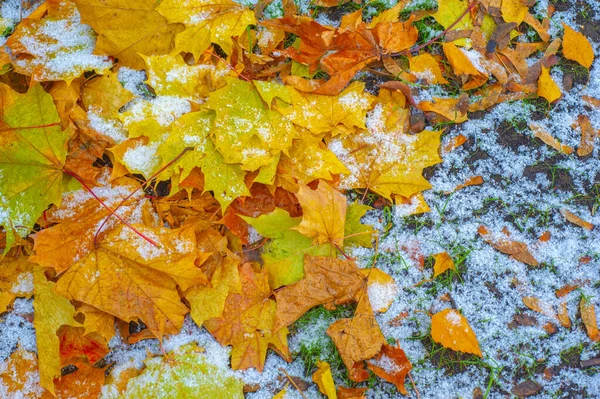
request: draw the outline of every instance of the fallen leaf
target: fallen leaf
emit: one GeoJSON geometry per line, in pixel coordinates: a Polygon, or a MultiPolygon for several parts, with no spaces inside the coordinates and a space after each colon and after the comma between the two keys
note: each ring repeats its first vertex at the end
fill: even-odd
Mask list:
{"type": "Polygon", "coordinates": [[[534,133],[534,137],[538,138],[548,145],[560,152],[568,155],[573,153],[574,149],[568,145],[562,144],[540,125],[533,123],[528,124],[530,128],[534,133]]]}
{"type": "Polygon", "coordinates": [[[312,380],[316,383],[318,387],[320,392],[325,395],[329,399],[337,399],[337,395],[330,367],[330,365],[326,362],[317,361],[317,369],[312,376],[312,380]]]}
{"type": "Polygon", "coordinates": [[[485,226],[480,226],[477,231],[483,239],[490,245],[501,252],[507,254],[515,259],[531,266],[537,266],[538,262],[530,252],[526,244],[503,237],[500,238],[492,236],[485,226]]]}
{"type": "Polygon", "coordinates": [[[368,368],[381,378],[394,384],[403,395],[407,395],[408,393],[404,385],[406,377],[412,368],[412,365],[406,356],[405,352],[398,346],[392,346],[387,344],[382,346],[380,353],[371,360],[368,361],[368,368]]]}
{"type": "Polygon", "coordinates": [[[566,302],[562,302],[559,307],[558,310],[557,316],[562,326],[566,328],[570,328],[572,324],[568,313],[567,304],[566,302]]]}
{"type": "Polygon", "coordinates": [[[305,277],[297,283],[287,286],[275,292],[275,296],[277,303],[277,311],[275,325],[275,329],[286,327],[294,322],[310,309],[320,304],[330,307],[350,302],[364,285],[364,278],[354,262],[330,257],[318,257],[306,255],[304,265],[305,277]]]}
{"type": "Polygon", "coordinates": [[[38,373],[38,361],[34,352],[28,352],[19,346],[4,363],[3,371],[0,375],[0,385],[6,394],[14,394],[29,399],[49,399],[57,397],[40,387],[40,377],[38,373]]]}
{"type": "Polygon", "coordinates": [[[365,394],[368,389],[369,388],[355,388],[339,387],[337,391],[337,395],[338,399],[363,399],[365,398],[365,394]]]}
{"type": "Polygon", "coordinates": [[[327,334],[333,341],[347,369],[351,371],[355,363],[371,358],[379,353],[382,346],[386,344],[385,339],[374,316],[367,294],[363,291],[357,306],[354,317],[336,320],[327,330],[327,334]]]}
{"type": "Polygon", "coordinates": [[[97,367],[90,367],[83,369],[79,369],[62,377],[55,382],[56,388],[56,394],[59,399],[75,399],[96,398],[100,397],[105,381],[105,375],[106,369],[97,367]]]}
{"type": "Polygon", "coordinates": [[[519,397],[525,397],[530,396],[535,394],[542,389],[542,386],[535,382],[531,380],[526,380],[514,386],[511,390],[513,394],[519,397]]]}
{"type": "Polygon", "coordinates": [[[582,320],[586,329],[586,331],[590,339],[595,342],[600,342],[600,332],[597,325],[595,309],[594,305],[588,300],[586,298],[582,298],[580,302],[580,309],[582,320]]]}
{"type": "Polygon", "coordinates": [[[467,319],[454,309],[445,309],[433,315],[431,321],[431,336],[434,341],[450,349],[483,357],[475,334],[468,323],[467,319]]]}
{"type": "Polygon", "coordinates": [[[562,52],[565,58],[576,61],[583,66],[588,69],[591,67],[594,59],[594,51],[588,39],[582,34],[573,30],[571,27],[563,23],[564,33],[562,45],[563,45],[562,52]]]}
{"type": "Polygon", "coordinates": [[[542,314],[555,321],[559,321],[559,320],[551,304],[549,304],[536,297],[527,296],[522,298],[523,303],[530,309],[542,314]]]}
{"type": "Polygon", "coordinates": [[[443,75],[440,66],[440,61],[427,53],[423,53],[410,58],[409,57],[410,68],[410,72],[419,79],[423,79],[429,84],[447,84],[448,82],[443,75]]]}
{"type": "Polygon", "coordinates": [[[554,81],[550,75],[547,67],[541,66],[541,73],[539,78],[538,83],[537,95],[546,99],[550,103],[554,102],[562,96],[560,89],[554,81]]]}
{"type": "Polygon", "coordinates": [[[477,175],[479,176],[473,176],[469,178],[463,183],[455,187],[455,188],[452,192],[448,192],[445,194],[449,194],[451,193],[470,186],[478,185],[482,185],[484,182],[482,176],[477,175]]]}
{"type": "Polygon", "coordinates": [[[600,134],[594,129],[588,116],[586,115],[580,114],[576,123],[579,127],[581,131],[581,135],[580,144],[577,150],[577,155],[581,157],[589,155],[593,151],[594,147],[594,139],[600,136],[600,134]]]}
{"type": "Polygon", "coordinates": [[[313,190],[306,186],[300,185],[299,191],[296,195],[303,210],[302,220],[298,226],[293,228],[307,237],[312,237],[315,244],[319,244],[330,243],[339,248],[343,247],[345,227],[346,207],[346,198],[325,181],[321,180],[317,189],[313,190]]]}
{"type": "Polygon", "coordinates": [[[434,278],[438,276],[448,270],[451,269],[456,271],[456,268],[452,259],[446,251],[433,255],[435,262],[433,267],[434,269],[434,278]]]}
{"type": "Polygon", "coordinates": [[[564,208],[561,208],[560,211],[561,215],[567,220],[572,223],[578,226],[588,230],[592,230],[595,226],[592,224],[578,217],[578,216],[564,208]]]}
{"type": "Polygon", "coordinates": [[[397,299],[398,287],[394,279],[388,274],[377,268],[371,268],[369,269],[360,269],[360,273],[367,279],[367,290],[372,307],[374,312],[386,312],[395,300],[397,299]]]}
{"type": "Polygon", "coordinates": [[[467,139],[464,135],[460,134],[458,134],[458,135],[454,137],[449,141],[445,145],[442,150],[443,153],[448,153],[453,151],[457,148],[463,145],[467,140],[467,139]]]}

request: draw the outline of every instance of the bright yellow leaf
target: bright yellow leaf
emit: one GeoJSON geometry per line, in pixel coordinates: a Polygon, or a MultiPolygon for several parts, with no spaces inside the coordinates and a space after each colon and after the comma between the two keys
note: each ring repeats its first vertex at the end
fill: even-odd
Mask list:
{"type": "Polygon", "coordinates": [[[549,73],[548,67],[541,66],[542,71],[538,81],[537,95],[546,99],[550,104],[560,98],[562,94],[559,87],[552,78],[549,73]]]}
{"type": "Polygon", "coordinates": [[[594,51],[588,39],[581,33],[577,32],[567,25],[563,23],[564,33],[562,45],[563,45],[562,52],[565,58],[576,61],[583,66],[589,69],[593,62],[594,58],[594,51]]]}
{"type": "Polygon", "coordinates": [[[431,322],[431,335],[433,340],[447,348],[457,351],[474,354],[478,356],[483,357],[475,334],[468,323],[467,319],[456,310],[452,309],[445,309],[433,315],[431,322]]]}

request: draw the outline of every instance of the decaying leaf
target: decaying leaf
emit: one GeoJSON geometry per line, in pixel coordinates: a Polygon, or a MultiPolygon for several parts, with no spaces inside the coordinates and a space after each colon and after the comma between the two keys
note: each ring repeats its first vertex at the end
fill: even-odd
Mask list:
{"type": "Polygon", "coordinates": [[[578,216],[564,208],[563,208],[559,210],[561,214],[565,219],[574,224],[588,230],[592,230],[594,227],[594,225],[578,217],[578,216]]]}
{"type": "Polygon", "coordinates": [[[538,124],[530,123],[529,125],[530,129],[534,132],[534,137],[538,138],[548,145],[552,147],[561,153],[569,155],[569,154],[573,153],[574,149],[567,145],[561,143],[548,132],[544,128],[538,124]]]}
{"type": "Polygon", "coordinates": [[[484,226],[480,226],[477,231],[483,239],[489,244],[501,252],[511,256],[515,259],[532,266],[537,266],[538,262],[529,251],[527,245],[521,242],[512,240],[507,237],[494,237],[484,226]]]}
{"type": "Polygon", "coordinates": [[[530,309],[542,314],[555,321],[559,321],[558,317],[551,304],[545,302],[538,298],[530,296],[522,298],[524,304],[530,309]]]}
{"type": "Polygon", "coordinates": [[[588,299],[582,298],[580,302],[580,309],[582,320],[588,335],[591,340],[595,342],[600,342],[600,332],[598,328],[596,316],[595,307],[588,299]]]}
{"type": "Polygon", "coordinates": [[[473,354],[481,357],[483,356],[475,334],[468,323],[467,319],[454,309],[445,309],[433,315],[431,322],[431,335],[433,340],[452,350],[473,354]]]}

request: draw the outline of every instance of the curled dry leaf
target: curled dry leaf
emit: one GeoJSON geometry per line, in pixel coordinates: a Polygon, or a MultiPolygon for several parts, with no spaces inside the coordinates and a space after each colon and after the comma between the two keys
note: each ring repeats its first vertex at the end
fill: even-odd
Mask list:
{"type": "Polygon", "coordinates": [[[531,123],[529,125],[530,129],[534,132],[534,137],[538,138],[548,145],[552,147],[561,153],[569,155],[569,154],[573,153],[574,149],[568,145],[562,144],[541,126],[539,124],[531,123]]]}
{"type": "Polygon", "coordinates": [[[542,314],[555,321],[559,321],[558,317],[551,304],[549,304],[536,297],[527,296],[522,298],[523,303],[530,309],[542,314]]]}
{"type": "Polygon", "coordinates": [[[463,145],[467,140],[467,139],[464,135],[460,134],[459,134],[453,138],[443,147],[442,152],[444,153],[448,153],[463,145]]]}
{"type": "Polygon", "coordinates": [[[594,147],[594,140],[600,135],[596,129],[594,129],[588,116],[582,114],[578,116],[577,122],[573,126],[579,126],[581,131],[581,135],[580,144],[577,150],[577,155],[581,157],[589,155],[593,151],[594,147]]]}
{"type": "Polygon", "coordinates": [[[557,314],[557,316],[562,326],[566,328],[570,328],[572,324],[568,313],[567,304],[566,302],[562,302],[559,306],[557,314]]]}
{"type": "Polygon", "coordinates": [[[578,216],[564,208],[563,207],[560,211],[561,215],[568,221],[578,226],[588,230],[592,230],[594,227],[594,225],[578,217],[578,216]]]}
{"type": "Polygon", "coordinates": [[[466,318],[460,314],[457,310],[451,309],[445,309],[433,315],[431,321],[431,335],[433,340],[447,348],[457,351],[468,353],[483,357],[482,353],[475,334],[471,328],[466,318]]]}
{"type": "Polygon", "coordinates": [[[585,298],[582,298],[580,302],[580,309],[582,320],[586,329],[588,335],[591,340],[595,342],[600,342],[600,332],[598,328],[594,304],[585,298]]]}
{"type": "Polygon", "coordinates": [[[499,238],[495,237],[482,225],[478,228],[478,232],[483,239],[489,244],[501,252],[511,256],[513,258],[531,266],[537,266],[538,262],[530,252],[526,244],[506,238],[499,238]]]}

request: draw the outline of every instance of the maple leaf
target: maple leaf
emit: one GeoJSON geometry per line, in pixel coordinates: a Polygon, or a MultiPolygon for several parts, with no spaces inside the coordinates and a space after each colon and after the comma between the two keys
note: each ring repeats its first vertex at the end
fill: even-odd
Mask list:
{"type": "Polygon", "coordinates": [[[321,180],[317,189],[313,190],[306,186],[300,185],[297,196],[303,211],[302,221],[295,229],[305,236],[313,238],[316,244],[330,243],[338,248],[343,247],[344,234],[345,230],[346,204],[346,200],[344,196],[324,181],[321,180]]]}
{"type": "Polygon", "coordinates": [[[26,260],[22,257],[5,256],[0,262],[0,313],[4,313],[12,303],[16,297],[23,297],[30,298],[33,294],[33,276],[32,272],[35,265],[26,260]]]}
{"type": "Polygon", "coordinates": [[[77,314],[84,316],[83,326],[86,334],[96,333],[103,337],[105,342],[109,342],[115,334],[115,330],[114,326],[115,320],[114,316],[86,304],[82,304],[77,310],[77,314]]]}
{"type": "Polygon", "coordinates": [[[324,256],[335,254],[335,250],[330,244],[314,245],[312,239],[292,229],[300,224],[302,218],[293,218],[284,210],[276,207],[273,212],[257,217],[259,218],[241,217],[261,235],[272,239],[262,247],[262,257],[265,268],[268,272],[270,285],[275,288],[295,283],[303,278],[305,274],[305,255],[324,256]]]}
{"type": "Polygon", "coordinates": [[[457,311],[453,309],[445,309],[433,315],[431,322],[431,336],[434,341],[441,344],[446,347],[456,351],[460,351],[466,353],[471,353],[481,357],[483,356],[479,347],[477,339],[466,318],[457,311]]]}
{"type": "Polygon", "coordinates": [[[60,204],[62,191],[63,169],[67,152],[66,144],[70,135],[68,130],[62,131],[60,127],[60,120],[50,95],[45,92],[40,85],[33,86],[26,94],[20,94],[0,82],[0,127],[2,134],[0,141],[0,174],[2,178],[0,185],[0,223],[7,232],[6,252],[15,240],[14,235],[15,230],[23,237],[28,234],[37,219],[50,204],[60,204]]]}
{"type": "Polygon", "coordinates": [[[338,95],[334,96],[304,93],[288,86],[292,107],[277,107],[278,110],[296,125],[306,128],[314,134],[331,133],[332,136],[340,135],[347,135],[353,132],[355,127],[365,128],[365,116],[375,98],[364,91],[364,82],[354,82],[338,95]]]}
{"type": "Polygon", "coordinates": [[[233,44],[231,38],[241,35],[246,29],[248,25],[255,25],[256,21],[252,10],[230,0],[191,0],[183,4],[176,0],[164,0],[159,3],[157,11],[172,23],[182,23],[186,28],[175,37],[175,52],[188,52],[193,54],[196,59],[213,43],[218,44],[227,54],[231,53],[233,44]]]}
{"type": "Polygon", "coordinates": [[[353,262],[335,258],[306,255],[304,265],[304,278],[296,283],[285,287],[275,292],[275,296],[277,303],[277,312],[275,324],[276,328],[290,325],[310,309],[321,304],[329,308],[351,301],[364,284],[365,279],[353,262]]]}
{"type": "MultiPolygon", "coordinates": [[[[244,170],[253,171],[270,163],[281,151],[286,152],[292,144],[292,140],[298,135],[292,124],[278,112],[269,109],[264,103],[260,94],[251,83],[241,80],[227,79],[228,85],[211,93],[205,107],[215,110],[215,118],[213,131],[215,146],[224,157],[225,162],[235,164],[239,163],[244,170]]],[[[269,85],[277,86],[276,82],[269,85]]]]}
{"type": "Polygon", "coordinates": [[[374,317],[373,311],[369,302],[368,296],[364,291],[359,293],[360,297],[354,316],[351,318],[346,318],[337,320],[327,329],[327,333],[333,341],[347,369],[351,370],[356,363],[372,358],[379,353],[382,347],[386,342],[377,322],[374,317]]]}
{"type": "Polygon", "coordinates": [[[107,344],[103,337],[96,333],[86,333],[83,327],[74,327],[68,325],[60,327],[56,333],[60,341],[60,351],[61,367],[69,365],[74,365],[80,369],[84,368],[88,368],[107,355],[109,351],[107,344]]]}
{"type": "Polygon", "coordinates": [[[171,398],[176,399],[190,398],[243,399],[243,382],[229,372],[211,363],[208,357],[203,354],[203,350],[192,343],[184,346],[173,352],[169,353],[168,357],[157,357],[145,361],[146,367],[140,375],[130,379],[121,397],[128,398],[150,397],[164,399],[171,398]]]}
{"type": "Polygon", "coordinates": [[[395,106],[392,101],[377,104],[367,119],[367,130],[362,130],[355,134],[344,139],[332,139],[328,145],[351,171],[351,175],[342,175],[341,188],[366,188],[389,199],[395,194],[410,198],[413,194],[432,187],[422,175],[423,168],[442,162],[438,152],[441,132],[424,131],[416,135],[407,134],[405,125],[408,121],[408,110],[395,106]]]}
{"type": "Polygon", "coordinates": [[[373,310],[376,312],[386,312],[395,300],[398,290],[395,280],[388,274],[377,268],[370,268],[368,269],[360,269],[360,273],[367,279],[367,289],[373,310]]]}
{"type": "Polygon", "coordinates": [[[223,345],[233,345],[231,363],[233,369],[244,369],[252,367],[262,372],[268,347],[274,348],[285,358],[289,358],[289,350],[287,346],[287,328],[274,328],[274,324],[277,304],[270,298],[271,290],[268,281],[268,275],[266,270],[255,271],[254,266],[248,262],[239,266],[239,273],[241,284],[241,293],[230,293],[226,300],[222,316],[206,320],[203,326],[223,345]]]}
{"type": "Polygon", "coordinates": [[[174,35],[183,27],[179,24],[170,24],[157,10],[157,3],[148,2],[143,0],[74,0],[83,22],[90,25],[98,35],[95,52],[110,55],[118,59],[120,64],[133,68],[142,69],[144,65],[144,61],[139,54],[149,55],[164,54],[172,50],[174,35]]]}
{"type": "Polygon", "coordinates": [[[20,347],[13,351],[3,367],[3,371],[0,375],[0,386],[8,392],[17,392],[24,397],[34,399],[50,399],[55,397],[40,387],[39,383],[38,366],[38,362],[35,353],[27,351],[20,347]]]}
{"type": "Polygon", "coordinates": [[[181,328],[183,317],[189,310],[181,302],[176,288],[177,284],[184,290],[196,284],[206,284],[207,278],[195,264],[196,260],[201,261],[207,257],[197,251],[194,230],[186,229],[177,230],[162,228],[153,228],[141,225],[135,227],[145,235],[160,243],[160,247],[154,246],[124,226],[120,226],[109,233],[98,245],[95,249],[68,269],[57,282],[56,291],[59,295],[85,303],[127,322],[138,319],[144,322],[155,336],[162,340],[163,333],[176,333],[181,328]]]}
{"type": "Polygon", "coordinates": [[[32,83],[44,81],[63,80],[69,83],[87,70],[94,70],[99,74],[107,72],[112,66],[112,62],[105,56],[93,55],[95,40],[94,34],[90,27],[80,23],[80,15],[73,3],[50,0],[44,3],[48,10],[44,17],[39,19],[28,18],[21,22],[6,43],[15,58],[13,65],[17,72],[31,76],[32,83]]]}
{"type": "Polygon", "coordinates": [[[34,272],[34,326],[36,333],[36,343],[39,362],[40,385],[55,395],[54,378],[61,376],[61,366],[59,339],[56,333],[59,328],[64,325],[76,327],[79,325],[73,318],[75,314],[75,310],[68,299],[55,293],[54,290],[56,287],[54,283],[47,280],[42,270],[38,267],[34,272]]]}
{"type": "MultiPolygon", "coordinates": [[[[104,239],[109,232],[119,225],[119,220],[115,217],[110,218],[110,212],[99,202],[97,198],[112,207],[119,198],[124,199],[139,187],[138,181],[124,177],[115,180],[108,185],[97,187],[93,189],[95,196],[86,190],[81,189],[63,194],[61,206],[52,208],[46,212],[46,220],[50,223],[58,223],[32,235],[34,242],[33,253],[29,260],[41,265],[54,268],[60,274],[78,260],[87,256],[94,248],[97,241],[104,239]],[[103,220],[107,220],[101,228],[99,227],[103,220]]],[[[148,215],[147,222],[151,220],[152,214],[150,202],[144,198],[143,191],[138,191],[120,207],[119,215],[135,223],[144,223],[144,214],[148,215]]]]}

